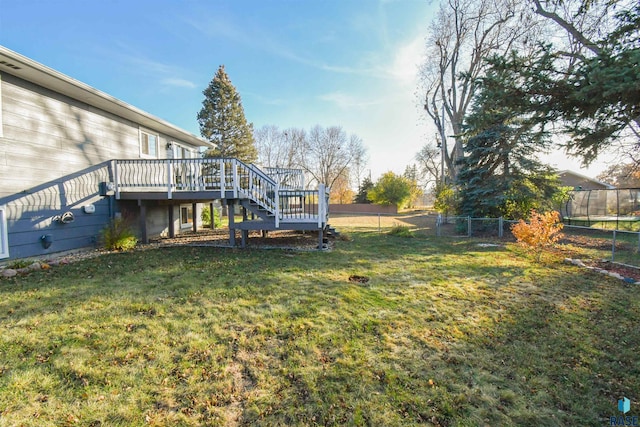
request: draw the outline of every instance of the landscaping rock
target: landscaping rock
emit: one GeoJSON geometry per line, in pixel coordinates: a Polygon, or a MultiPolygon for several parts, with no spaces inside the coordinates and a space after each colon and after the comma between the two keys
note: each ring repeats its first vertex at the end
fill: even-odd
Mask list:
{"type": "Polygon", "coordinates": [[[10,269],[9,268],[2,270],[2,272],[1,273],[2,277],[8,278],[16,276],[19,273],[14,269],[10,269]]]}
{"type": "Polygon", "coordinates": [[[42,267],[41,263],[37,262],[35,262],[33,263],[27,267],[29,269],[27,270],[36,271],[42,269],[42,267]]]}
{"type": "MultiPolygon", "coordinates": [[[[595,266],[590,266],[586,265],[583,261],[579,259],[565,258],[564,262],[568,263],[588,269],[599,273],[604,274],[610,277],[618,279],[630,284],[639,284],[640,286],[640,281],[637,281],[637,279],[632,277],[626,277],[622,274],[602,268],[595,266]]],[[[600,262],[609,264],[609,260],[604,260],[600,262]]]]}

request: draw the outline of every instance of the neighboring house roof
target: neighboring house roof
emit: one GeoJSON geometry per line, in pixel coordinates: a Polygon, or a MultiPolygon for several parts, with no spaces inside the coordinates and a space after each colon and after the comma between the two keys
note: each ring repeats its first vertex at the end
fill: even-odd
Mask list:
{"type": "Polygon", "coordinates": [[[571,186],[576,187],[580,187],[584,190],[595,189],[615,189],[616,187],[610,184],[605,183],[570,170],[563,170],[557,172],[563,185],[571,186]]]}
{"type": "Polygon", "coordinates": [[[79,81],[10,50],[0,45],[0,70],[7,73],[51,90],[136,123],[162,133],[168,136],[196,146],[211,147],[210,143],[203,139],[166,121],[135,107],[79,81]]]}

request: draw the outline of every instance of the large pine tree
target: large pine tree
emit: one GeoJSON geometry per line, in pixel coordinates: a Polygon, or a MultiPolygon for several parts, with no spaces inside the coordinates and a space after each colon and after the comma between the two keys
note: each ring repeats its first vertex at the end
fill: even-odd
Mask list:
{"type": "Polygon", "coordinates": [[[490,65],[484,77],[475,82],[478,86],[472,110],[466,119],[466,133],[465,156],[461,162],[462,166],[457,182],[460,193],[460,210],[463,215],[516,218],[526,217],[531,209],[548,209],[559,186],[554,170],[538,161],[537,155],[550,147],[550,135],[543,125],[547,112],[537,112],[535,103],[525,95],[529,86],[535,84],[534,71],[531,75],[514,71],[524,69],[523,59],[515,54],[508,58],[495,57],[489,61],[490,65]]]}
{"type": "Polygon", "coordinates": [[[209,85],[203,92],[204,96],[203,106],[197,116],[200,127],[201,135],[216,146],[205,153],[206,157],[222,157],[237,158],[248,163],[254,162],[257,158],[257,151],[254,140],[252,124],[248,123],[245,116],[240,96],[230,80],[223,65],[221,65],[209,85]]]}

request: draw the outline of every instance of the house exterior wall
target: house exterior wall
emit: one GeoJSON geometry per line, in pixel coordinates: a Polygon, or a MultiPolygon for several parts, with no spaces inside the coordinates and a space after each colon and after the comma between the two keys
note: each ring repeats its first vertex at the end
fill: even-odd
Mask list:
{"type": "Polygon", "coordinates": [[[571,173],[566,172],[560,174],[560,180],[562,185],[572,187],[575,189],[590,190],[607,189],[612,187],[605,184],[589,178],[571,173]]]}
{"type": "MultiPolygon", "coordinates": [[[[9,259],[30,257],[95,245],[98,241],[100,232],[120,208],[112,196],[100,195],[100,182],[113,181],[110,163],[111,159],[137,159],[143,157],[140,148],[140,129],[159,135],[157,157],[164,158],[170,156],[169,143],[189,145],[150,129],[141,128],[138,124],[0,71],[0,206],[4,206],[8,233],[9,259]],[[56,219],[70,211],[74,217],[74,222],[64,223],[56,219]],[[41,239],[48,234],[53,242],[47,249],[41,239]]],[[[168,212],[166,207],[150,206],[147,211],[148,232],[168,229],[168,212]]]]}

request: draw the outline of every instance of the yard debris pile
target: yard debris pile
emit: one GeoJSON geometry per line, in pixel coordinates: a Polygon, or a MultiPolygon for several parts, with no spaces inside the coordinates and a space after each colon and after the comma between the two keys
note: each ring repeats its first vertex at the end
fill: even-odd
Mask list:
{"type": "Polygon", "coordinates": [[[359,283],[364,284],[369,282],[369,278],[364,276],[355,275],[351,275],[348,280],[350,281],[348,282],[359,283]]]}

